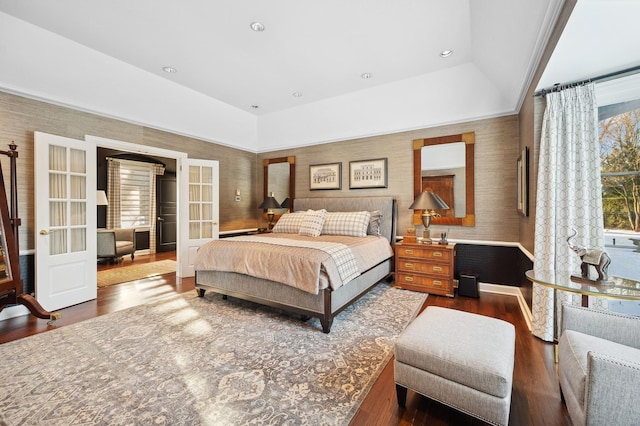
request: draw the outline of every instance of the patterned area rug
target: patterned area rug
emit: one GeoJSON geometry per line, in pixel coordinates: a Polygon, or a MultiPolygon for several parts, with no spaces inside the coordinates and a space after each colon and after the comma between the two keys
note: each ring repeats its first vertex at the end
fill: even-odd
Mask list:
{"type": "Polygon", "coordinates": [[[104,270],[97,272],[97,283],[98,287],[105,287],[110,285],[142,279],[149,277],[168,273],[176,271],[177,265],[176,261],[172,260],[164,260],[154,262],[104,270]]]}
{"type": "Polygon", "coordinates": [[[317,318],[305,322],[277,310],[209,293],[202,299],[190,294],[176,294],[157,302],[117,312],[19,340],[0,345],[0,424],[17,425],[244,425],[347,425],[392,354],[394,340],[419,311],[427,295],[398,289],[383,282],[334,319],[331,334],[324,334],[317,318]]]}

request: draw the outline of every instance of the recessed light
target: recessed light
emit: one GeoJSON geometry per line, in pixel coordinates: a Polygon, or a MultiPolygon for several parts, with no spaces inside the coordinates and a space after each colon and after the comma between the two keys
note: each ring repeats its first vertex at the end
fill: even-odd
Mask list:
{"type": "Polygon", "coordinates": [[[265,30],[265,26],[262,23],[258,22],[252,22],[250,25],[251,29],[256,32],[261,32],[265,30]]]}
{"type": "Polygon", "coordinates": [[[176,73],[177,71],[177,69],[169,66],[166,66],[162,68],[162,70],[168,73],[176,73]]]}
{"type": "Polygon", "coordinates": [[[444,58],[448,57],[453,54],[453,51],[451,50],[444,50],[440,53],[440,57],[444,58]]]}
{"type": "Polygon", "coordinates": [[[361,73],[361,78],[364,79],[368,79],[372,78],[372,77],[371,73],[366,72],[362,74],[361,73]]]}
{"type": "Polygon", "coordinates": [[[294,92],[291,94],[295,97],[302,97],[302,93],[297,91],[295,92],[294,92]]]}

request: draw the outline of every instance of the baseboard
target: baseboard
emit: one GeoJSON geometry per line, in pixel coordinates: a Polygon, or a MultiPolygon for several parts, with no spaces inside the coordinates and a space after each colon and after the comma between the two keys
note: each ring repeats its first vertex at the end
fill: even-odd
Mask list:
{"type": "Polygon", "coordinates": [[[519,288],[518,287],[485,283],[479,283],[479,292],[493,293],[514,296],[517,298],[521,311],[526,322],[527,326],[530,331],[532,330],[532,315],[528,305],[519,288]]]}

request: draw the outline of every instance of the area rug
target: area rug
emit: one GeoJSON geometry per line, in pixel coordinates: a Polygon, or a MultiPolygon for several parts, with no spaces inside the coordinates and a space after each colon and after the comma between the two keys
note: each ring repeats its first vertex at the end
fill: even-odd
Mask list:
{"type": "Polygon", "coordinates": [[[163,260],[154,262],[140,264],[117,268],[108,269],[97,272],[97,283],[98,287],[105,287],[115,284],[137,280],[157,275],[175,272],[177,267],[176,261],[172,260],[163,260]]]}
{"type": "Polygon", "coordinates": [[[244,425],[347,425],[393,353],[393,341],[417,314],[425,299],[425,294],[402,290],[383,282],[335,318],[330,334],[323,333],[318,319],[306,321],[274,309],[209,293],[203,299],[191,294],[174,294],[154,303],[116,312],[26,338],[0,345],[0,424],[17,425],[244,425]]]}

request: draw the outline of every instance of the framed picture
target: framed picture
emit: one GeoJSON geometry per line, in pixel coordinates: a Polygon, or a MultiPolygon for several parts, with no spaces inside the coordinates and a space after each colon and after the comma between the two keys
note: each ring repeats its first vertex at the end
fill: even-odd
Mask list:
{"type": "Polygon", "coordinates": [[[360,161],[353,161],[349,163],[350,183],[350,189],[371,188],[387,188],[387,158],[382,158],[380,159],[376,159],[360,161]]]}
{"type": "Polygon", "coordinates": [[[328,190],[341,189],[342,176],[341,175],[341,167],[342,163],[331,163],[316,165],[310,165],[310,181],[309,186],[310,190],[328,190]]]}
{"type": "Polygon", "coordinates": [[[528,147],[525,147],[518,158],[517,163],[517,209],[520,214],[524,216],[528,216],[528,207],[529,169],[529,152],[528,147]]]}

